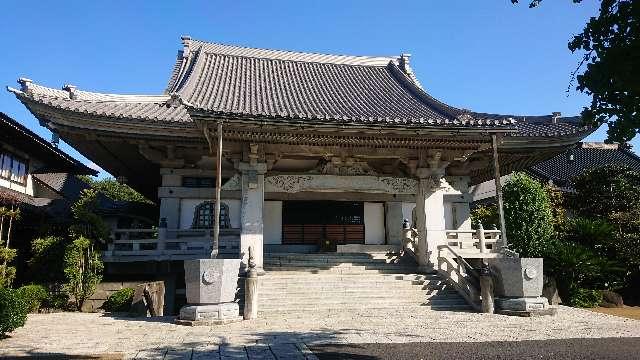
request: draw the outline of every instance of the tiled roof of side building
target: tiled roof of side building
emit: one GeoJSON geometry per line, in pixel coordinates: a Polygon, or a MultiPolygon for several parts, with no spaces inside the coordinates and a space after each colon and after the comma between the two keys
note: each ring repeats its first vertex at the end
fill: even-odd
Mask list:
{"type": "Polygon", "coordinates": [[[589,169],[613,164],[624,165],[628,166],[633,169],[640,171],[640,158],[634,153],[615,144],[589,143],[582,143],[576,147],[565,152],[555,157],[535,165],[529,170],[536,176],[559,183],[559,185],[563,185],[567,184],[576,176],[580,175],[589,169]]]}
{"type": "Polygon", "coordinates": [[[55,170],[58,171],[67,171],[75,174],[96,175],[96,171],[88,167],[64,152],[33,132],[25,126],[21,124],[4,113],[0,112],[0,141],[16,147],[37,157],[46,164],[44,169],[35,169],[36,172],[55,170]]]}

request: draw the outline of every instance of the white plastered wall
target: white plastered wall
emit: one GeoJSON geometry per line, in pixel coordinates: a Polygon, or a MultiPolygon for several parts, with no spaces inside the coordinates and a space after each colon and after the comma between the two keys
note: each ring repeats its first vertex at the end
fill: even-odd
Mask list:
{"type": "Polygon", "coordinates": [[[264,244],[276,245],[282,243],[282,201],[264,201],[263,216],[264,225],[263,234],[264,244]]]}
{"type": "Polygon", "coordinates": [[[385,244],[385,230],[384,207],[384,203],[376,203],[364,202],[364,214],[365,236],[365,244],[385,244]]]}

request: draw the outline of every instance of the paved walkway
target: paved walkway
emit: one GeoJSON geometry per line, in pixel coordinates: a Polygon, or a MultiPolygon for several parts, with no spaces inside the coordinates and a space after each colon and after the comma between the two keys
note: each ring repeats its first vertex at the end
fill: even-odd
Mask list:
{"type": "Polygon", "coordinates": [[[100,314],[74,313],[35,314],[29,316],[27,324],[0,342],[0,357],[34,355],[110,355],[114,357],[134,358],[255,359],[314,359],[307,346],[322,344],[403,343],[410,342],[459,342],[541,340],[580,338],[605,338],[640,337],[640,321],[600,314],[585,310],[561,307],[556,317],[522,318],[483,314],[426,310],[411,315],[399,309],[397,314],[379,314],[368,312],[336,315],[319,318],[295,316],[248,321],[220,326],[204,327],[186,327],[173,324],[172,318],[142,319],[113,317],[100,314]]]}

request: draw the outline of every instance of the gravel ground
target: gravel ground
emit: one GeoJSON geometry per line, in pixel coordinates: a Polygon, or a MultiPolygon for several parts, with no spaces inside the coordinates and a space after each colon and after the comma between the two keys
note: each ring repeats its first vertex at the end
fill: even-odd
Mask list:
{"type": "Polygon", "coordinates": [[[396,313],[357,312],[353,313],[340,313],[330,316],[314,317],[312,312],[305,316],[284,316],[209,327],[190,327],[175,325],[171,317],[150,319],[120,318],[99,314],[74,313],[34,314],[29,316],[26,326],[17,330],[7,338],[0,341],[0,357],[55,354],[63,356],[115,354],[125,358],[144,357],[150,353],[155,357],[170,354],[194,354],[193,349],[210,348],[219,352],[221,346],[229,350],[268,354],[263,345],[311,346],[321,344],[404,343],[510,342],[515,341],[602,338],[640,338],[640,321],[560,306],[558,315],[551,317],[525,318],[488,314],[426,310],[409,313],[400,310],[396,313]]]}
{"type": "Polygon", "coordinates": [[[640,358],[640,338],[599,338],[595,339],[571,339],[510,342],[454,343],[415,343],[393,344],[361,344],[319,345],[311,346],[310,350],[321,360],[336,360],[347,359],[360,360],[389,359],[400,360],[405,359],[409,360],[426,359],[435,360],[444,359],[448,360],[457,359],[473,360],[488,359],[544,359],[585,360],[589,359],[600,360],[636,359],[640,358]]]}

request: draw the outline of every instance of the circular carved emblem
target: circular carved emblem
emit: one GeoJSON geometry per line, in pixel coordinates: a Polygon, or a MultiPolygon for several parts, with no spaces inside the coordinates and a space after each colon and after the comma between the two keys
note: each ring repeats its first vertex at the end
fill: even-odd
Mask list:
{"type": "Polygon", "coordinates": [[[535,278],[538,274],[536,269],[534,268],[528,267],[530,268],[526,268],[524,272],[526,278],[530,280],[531,279],[535,278]]]}
{"type": "Polygon", "coordinates": [[[208,270],[203,273],[202,278],[202,282],[206,285],[212,284],[218,281],[220,276],[220,274],[214,271],[208,270]]]}

